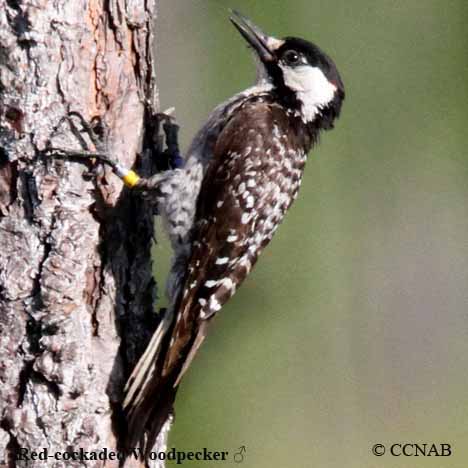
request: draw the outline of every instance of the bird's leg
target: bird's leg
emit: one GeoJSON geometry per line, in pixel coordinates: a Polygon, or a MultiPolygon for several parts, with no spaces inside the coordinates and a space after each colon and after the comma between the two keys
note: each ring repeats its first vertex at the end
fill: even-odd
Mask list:
{"type": "Polygon", "coordinates": [[[184,165],[184,161],[180,153],[179,145],[178,140],[178,133],[180,128],[171,117],[166,114],[159,114],[164,118],[163,129],[166,140],[166,149],[163,154],[168,162],[168,169],[176,169],[180,168],[184,165]]]}
{"type": "Polygon", "coordinates": [[[151,192],[158,188],[161,182],[166,179],[170,170],[183,166],[183,160],[180,154],[178,142],[178,133],[179,127],[168,113],[160,113],[156,115],[158,132],[159,128],[159,122],[163,121],[163,129],[166,139],[166,150],[160,153],[163,157],[159,159],[158,169],[165,172],[146,178],[141,177],[133,170],[126,168],[110,157],[106,150],[104,126],[101,121],[93,124],[88,123],[80,113],[72,112],[62,118],[54,129],[47,145],[45,152],[59,158],[66,159],[75,159],[96,160],[110,167],[117,176],[121,178],[125,185],[130,188],[135,188],[140,191],[151,192]],[[79,142],[84,151],[81,151],[52,147],[49,142],[57,132],[64,121],[67,121],[72,132],[79,142]],[[97,151],[90,151],[88,143],[81,133],[86,134],[97,151]],[[77,118],[83,130],[78,129],[72,117],[77,118]]]}
{"type": "Polygon", "coordinates": [[[100,120],[95,119],[89,124],[79,112],[71,112],[62,118],[54,128],[45,149],[44,153],[60,159],[83,159],[89,161],[96,160],[113,168],[118,164],[107,154],[105,147],[104,137],[105,131],[104,126],[100,120]],[[72,133],[76,138],[81,146],[82,150],[71,150],[52,146],[51,141],[58,132],[64,122],[67,122],[72,133]],[[91,152],[87,139],[82,134],[85,133],[96,150],[91,152]],[[81,131],[77,126],[73,118],[77,118],[81,126],[81,131]]]}
{"type": "Polygon", "coordinates": [[[179,127],[172,115],[173,109],[169,109],[164,112],[155,114],[149,123],[150,141],[147,141],[147,145],[151,147],[151,151],[154,155],[154,159],[157,173],[147,178],[140,178],[135,188],[147,199],[157,201],[157,205],[165,197],[161,190],[161,185],[174,175],[174,170],[182,168],[184,164],[184,160],[180,153],[178,138],[179,127]],[[163,149],[165,140],[166,149],[163,149]],[[164,135],[161,135],[161,127],[164,135]]]}

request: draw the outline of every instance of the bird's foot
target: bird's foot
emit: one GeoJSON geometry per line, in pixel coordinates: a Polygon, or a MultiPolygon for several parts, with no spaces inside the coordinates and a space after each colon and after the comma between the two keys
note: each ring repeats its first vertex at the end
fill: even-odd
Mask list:
{"type": "Polygon", "coordinates": [[[180,152],[178,138],[178,134],[180,127],[176,122],[174,115],[173,117],[174,108],[171,108],[163,112],[155,115],[158,121],[158,131],[161,123],[165,138],[165,143],[166,149],[160,153],[158,168],[161,172],[162,171],[180,168],[184,166],[184,160],[180,152]]]}
{"type": "Polygon", "coordinates": [[[106,150],[105,137],[106,131],[103,123],[101,119],[95,118],[89,123],[80,113],[73,111],[64,116],[54,128],[45,149],[44,153],[60,159],[84,159],[90,161],[96,160],[115,169],[117,163],[108,154],[106,150]],[[52,140],[60,131],[64,122],[67,122],[72,133],[76,138],[82,149],[80,150],[71,150],[52,146],[52,140]],[[90,143],[94,147],[94,151],[90,149],[90,143]]]}

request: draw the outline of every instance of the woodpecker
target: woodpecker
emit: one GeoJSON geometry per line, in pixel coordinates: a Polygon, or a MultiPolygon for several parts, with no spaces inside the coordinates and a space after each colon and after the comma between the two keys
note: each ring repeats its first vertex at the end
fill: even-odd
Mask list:
{"type": "Polygon", "coordinates": [[[165,223],[174,251],[174,259],[168,281],[169,307],[127,383],[123,405],[128,419],[129,447],[140,445],[149,450],[171,412],[180,381],[205,338],[212,320],[238,288],[254,266],[260,253],[269,242],[298,193],[308,153],[317,141],[321,130],[330,130],[340,113],[345,94],[343,83],[332,59],[315,45],[303,39],[292,37],[280,39],[266,35],[247,18],[233,10],[230,20],[253,50],[257,67],[257,83],[218,106],[211,114],[190,145],[183,166],[145,179],[113,163],[113,168],[128,186],[134,187],[156,203],[165,223]]]}

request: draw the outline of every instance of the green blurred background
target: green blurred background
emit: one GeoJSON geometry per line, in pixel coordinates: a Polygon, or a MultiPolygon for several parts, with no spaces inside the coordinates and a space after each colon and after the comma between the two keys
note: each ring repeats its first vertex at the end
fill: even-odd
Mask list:
{"type": "MultiPolygon", "coordinates": [[[[452,0],[326,0],[267,1],[161,0],[158,34],[157,71],[163,107],[175,106],[185,148],[214,105],[253,83],[254,69],[244,42],[228,21],[228,7],[236,7],[267,31],[277,36],[298,35],[316,42],[335,59],[348,92],[342,115],[334,131],[324,134],[321,145],[310,155],[300,196],[252,274],[217,319],[212,332],[181,386],[176,407],[177,419],[169,442],[180,450],[208,449],[234,451],[245,444],[245,467],[349,468],[402,467],[466,468],[468,461],[468,76],[468,2],[452,0]],[[451,443],[452,457],[376,457],[370,452],[373,443],[451,443]]],[[[159,244],[155,248],[157,276],[163,281],[167,268],[169,246],[158,229],[159,244]]],[[[184,466],[215,466],[214,462],[184,464],[184,466]]]]}

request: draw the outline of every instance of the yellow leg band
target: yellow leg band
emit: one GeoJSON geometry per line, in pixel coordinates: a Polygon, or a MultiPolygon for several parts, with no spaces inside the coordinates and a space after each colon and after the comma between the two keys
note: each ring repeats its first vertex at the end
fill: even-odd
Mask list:
{"type": "Polygon", "coordinates": [[[131,188],[135,187],[140,179],[140,178],[134,171],[130,170],[129,170],[127,174],[122,177],[122,179],[124,183],[127,187],[131,188]]]}

